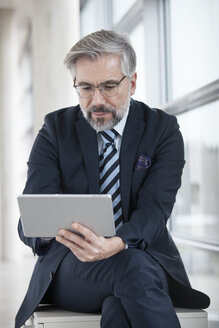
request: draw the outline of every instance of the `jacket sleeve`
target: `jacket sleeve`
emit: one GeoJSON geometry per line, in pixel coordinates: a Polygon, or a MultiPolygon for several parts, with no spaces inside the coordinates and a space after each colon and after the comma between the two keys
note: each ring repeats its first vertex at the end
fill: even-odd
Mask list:
{"type": "Polygon", "coordinates": [[[182,136],[179,130],[178,124],[174,116],[168,116],[168,122],[162,132],[153,155],[152,163],[146,175],[144,172],[138,174],[138,178],[133,171],[133,186],[139,183],[139,188],[133,187],[131,205],[132,210],[130,214],[128,222],[123,225],[117,232],[117,236],[121,237],[127,244],[134,247],[138,247],[142,249],[146,249],[159,240],[163,236],[166,231],[166,225],[167,221],[170,216],[175,200],[176,194],[181,184],[181,177],[183,168],[185,163],[184,158],[184,148],[182,136]],[[142,178],[139,176],[142,174],[142,178]]]}
{"type": "MultiPolygon", "coordinates": [[[[28,169],[27,180],[23,194],[52,194],[59,193],[60,187],[60,179],[59,156],[59,152],[58,145],[55,128],[53,120],[49,113],[45,118],[44,124],[42,128],[39,132],[36,138],[31,151],[28,163],[28,169]]],[[[40,246],[40,238],[30,238],[24,236],[22,227],[21,220],[19,220],[18,227],[18,232],[21,240],[27,245],[32,248],[33,252],[39,255],[43,255],[47,250],[49,245],[40,246]]]]}

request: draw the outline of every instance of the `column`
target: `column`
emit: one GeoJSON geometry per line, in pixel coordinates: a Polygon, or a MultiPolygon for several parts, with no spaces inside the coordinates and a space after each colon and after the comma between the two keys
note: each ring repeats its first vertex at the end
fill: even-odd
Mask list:
{"type": "Polygon", "coordinates": [[[69,73],[66,69],[63,64],[64,57],[73,45],[79,38],[79,0],[38,0],[33,2],[33,53],[34,70],[33,74],[34,82],[34,120],[35,134],[42,125],[44,116],[48,113],[57,109],[76,104],[73,94],[72,80],[69,73]]]}
{"type": "Polygon", "coordinates": [[[15,114],[16,109],[17,97],[16,73],[17,69],[17,41],[16,36],[15,13],[13,9],[1,9],[0,12],[0,93],[0,161],[0,180],[1,184],[0,195],[0,252],[1,250],[0,259],[9,259],[16,258],[16,244],[18,240],[17,231],[17,227],[16,229],[18,219],[16,199],[16,194],[14,188],[15,174],[14,167],[14,163],[16,163],[16,156],[19,155],[15,153],[14,144],[14,129],[16,125],[14,113],[15,114]]]}

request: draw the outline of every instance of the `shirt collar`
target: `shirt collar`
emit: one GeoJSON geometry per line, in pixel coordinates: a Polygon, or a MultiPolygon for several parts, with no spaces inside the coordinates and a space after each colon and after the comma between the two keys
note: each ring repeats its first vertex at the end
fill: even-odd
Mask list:
{"type": "Polygon", "coordinates": [[[123,134],[123,133],[126,123],[129,112],[129,110],[130,106],[126,111],[123,117],[120,122],[117,123],[114,127],[114,128],[119,135],[122,136],[123,134]]]}
{"type": "MultiPolygon", "coordinates": [[[[124,115],[122,119],[115,125],[113,129],[115,129],[117,133],[118,133],[121,138],[123,134],[123,133],[126,123],[128,115],[130,110],[130,106],[129,106],[124,115]]],[[[97,133],[96,131],[97,135],[99,135],[98,131],[97,133]]]]}

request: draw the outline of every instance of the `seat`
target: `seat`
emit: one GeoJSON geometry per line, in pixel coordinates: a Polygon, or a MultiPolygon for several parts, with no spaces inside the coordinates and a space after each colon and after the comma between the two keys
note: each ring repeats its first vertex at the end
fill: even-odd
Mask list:
{"type": "MultiPolygon", "coordinates": [[[[54,306],[39,306],[27,323],[22,328],[99,328],[100,324],[101,314],[95,314],[79,313],[67,311],[58,308],[54,306]]],[[[208,326],[207,312],[203,310],[196,310],[179,308],[175,308],[178,317],[182,328],[207,328],[208,326]]]]}

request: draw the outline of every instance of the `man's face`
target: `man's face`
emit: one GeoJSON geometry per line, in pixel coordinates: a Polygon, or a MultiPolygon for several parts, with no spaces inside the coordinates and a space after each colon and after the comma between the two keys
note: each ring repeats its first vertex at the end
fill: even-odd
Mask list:
{"type": "MultiPolygon", "coordinates": [[[[81,108],[85,117],[94,129],[98,131],[109,129],[111,129],[121,120],[129,106],[130,102],[130,97],[134,94],[136,86],[136,72],[130,79],[125,77],[118,87],[118,93],[111,97],[104,95],[96,88],[93,96],[89,98],[83,98],[79,97],[79,100],[81,108]]],[[[92,85],[96,86],[108,82],[119,82],[124,76],[121,71],[119,55],[103,55],[94,61],[87,58],[79,58],[76,63],[75,80],[75,85],[81,85],[84,87],[92,85]]]]}

